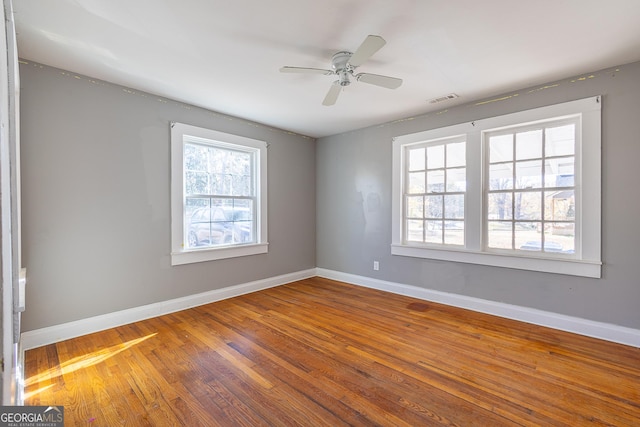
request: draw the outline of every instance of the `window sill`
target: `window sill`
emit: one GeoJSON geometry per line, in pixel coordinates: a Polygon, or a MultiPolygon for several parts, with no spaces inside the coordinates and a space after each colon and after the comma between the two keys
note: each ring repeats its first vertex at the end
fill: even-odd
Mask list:
{"type": "Polygon", "coordinates": [[[241,245],[237,246],[217,248],[210,248],[171,253],[171,265],[181,265],[185,264],[210,261],[224,259],[268,253],[268,243],[261,243],[259,244],[241,245]]]}
{"type": "Polygon", "coordinates": [[[525,270],[595,278],[601,278],[601,261],[595,261],[568,259],[536,258],[514,255],[510,255],[481,252],[474,252],[466,250],[446,249],[433,249],[400,245],[391,245],[391,255],[395,255],[475,264],[525,270]]]}

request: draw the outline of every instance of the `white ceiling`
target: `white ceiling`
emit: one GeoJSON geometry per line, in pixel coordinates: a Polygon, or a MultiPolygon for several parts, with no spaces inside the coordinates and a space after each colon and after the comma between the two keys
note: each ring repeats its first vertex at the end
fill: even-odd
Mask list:
{"type": "Polygon", "coordinates": [[[452,0],[232,0],[13,0],[20,58],[56,67],[312,137],[322,137],[385,122],[410,117],[518,89],[640,60],[640,0],[452,0]],[[335,76],[288,74],[278,72],[282,65],[329,68],[332,54],[340,50],[355,50],[369,33],[382,36],[388,43],[356,71],[400,77],[405,82],[397,91],[357,82],[345,88],[335,106],[325,107],[321,103],[335,76]],[[429,104],[427,100],[454,92],[461,98],[442,104],[429,104]]]}

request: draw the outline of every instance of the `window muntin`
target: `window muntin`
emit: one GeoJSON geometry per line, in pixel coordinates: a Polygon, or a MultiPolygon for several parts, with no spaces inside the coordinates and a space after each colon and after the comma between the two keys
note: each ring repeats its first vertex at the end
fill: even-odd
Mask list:
{"type": "Polygon", "coordinates": [[[464,197],[466,185],[466,151],[464,138],[453,138],[445,141],[427,142],[412,145],[405,148],[407,168],[405,180],[407,184],[404,194],[404,241],[409,244],[464,245],[464,197]]]}
{"type": "Polygon", "coordinates": [[[575,258],[576,202],[575,154],[576,150],[576,131],[579,124],[579,116],[569,119],[547,121],[534,125],[516,127],[498,131],[488,131],[483,134],[485,147],[488,152],[488,163],[484,169],[488,171],[485,184],[485,212],[487,236],[486,244],[487,250],[502,251],[528,251],[527,255],[561,256],[575,258]]]}
{"type": "Polygon", "coordinates": [[[392,146],[392,234],[391,253],[395,255],[434,259],[598,278],[601,274],[601,96],[583,99],[395,137],[392,146]],[[461,134],[466,140],[466,189],[464,199],[465,245],[433,244],[407,241],[405,234],[405,198],[408,162],[406,155],[407,148],[428,141],[445,140],[461,134]],[[546,238],[527,246],[534,222],[546,238]],[[507,244],[495,238],[499,227],[508,232],[507,244]],[[570,245],[555,246],[553,239],[573,239],[573,252],[570,245]],[[489,234],[488,223],[492,222],[493,232],[489,234]],[[494,137],[491,145],[485,135],[494,137]],[[517,138],[512,133],[521,133],[517,138]]]}
{"type": "Polygon", "coordinates": [[[267,253],[267,144],[262,141],[179,123],[171,123],[171,229],[172,243],[171,262],[175,265],[263,253],[267,253]]]}

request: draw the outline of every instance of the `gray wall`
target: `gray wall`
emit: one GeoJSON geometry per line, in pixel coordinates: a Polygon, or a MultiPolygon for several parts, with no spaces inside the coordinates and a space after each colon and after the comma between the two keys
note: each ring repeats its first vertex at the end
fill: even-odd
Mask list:
{"type": "Polygon", "coordinates": [[[435,113],[320,139],[317,143],[316,163],[317,173],[317,267],[441,291],[512,304],[640,329],[640,201],[638,190],[640,180],[640,62],[573,78],[497,96],[489,99],[506,99],[494,102],[465,104],[435,113]],[[594,95],[603,95],[602,149],[603,175],[602,205],[603,275],[602,279],[593,279],[458,263],[391,256],[391,138],[396,136],[582,98],[594,95]],[[380,271],[373,271],[373,260],[380,261],[380,271]]]}
{"type": "Polygon", "coordinates": [[[321,139],[316,143],[311,139],[29,62],[21,64],[21,103],[23,262],[28,269],[27,310],[24,314],[23,332],[35,329],[305,269],[317,267],[549,311],[640,329],[640,255],[640,204],[636,188],[640,181],[640,84],[640,62],[507,94],[519,96],[480,105],[468,104],[440,112],[321,139]],[[591,279],[446,262],[391,256],[391,137],[580,98],[603,94],[603,279],[591,279]],[[169,121],[179,121],[269,141],[269,254],[173,267],[169,263],[169,121]],[[372,271],[373,260],[380,260],[380,271],[372,271]]]}
{"type": "Polygon", "coordinates": [[[21,104],[23,265],[28,268],[27,309],[24,314],[23,331],[31,330],[315,267],[315,140],[158,97],[26,61],[21,66],[21,104]],[[267,141],[271,144],[268,152],[269,254],[170,267],[170,140],[169,121],[177,121],[267,141]]]}

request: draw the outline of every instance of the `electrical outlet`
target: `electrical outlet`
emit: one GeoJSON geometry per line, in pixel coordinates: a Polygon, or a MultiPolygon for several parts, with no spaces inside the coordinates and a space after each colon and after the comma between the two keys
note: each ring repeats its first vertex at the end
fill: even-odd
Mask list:
{"type": "Polygon", "coordinates": [[[378,271],[379,269],[379,263],[378,261],[374,261],[373,264],[373,270],[378,271]]]}

